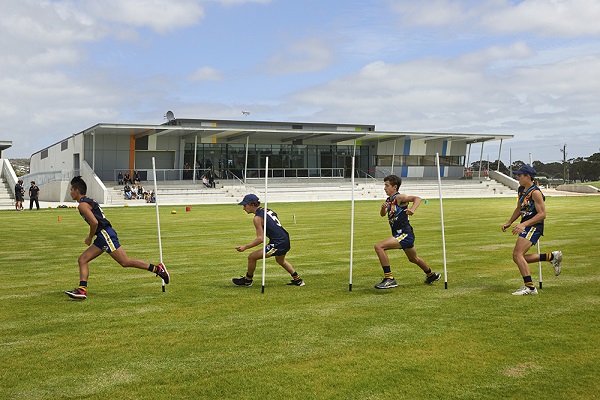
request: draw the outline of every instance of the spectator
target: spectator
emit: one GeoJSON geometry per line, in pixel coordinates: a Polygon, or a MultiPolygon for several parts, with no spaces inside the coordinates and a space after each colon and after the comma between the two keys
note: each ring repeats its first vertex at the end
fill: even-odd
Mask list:
{"type": "Polygon", "coordinates": [[[118,185],[122,185],[123,183],[123,175],[122,171],[119,171],[117,178],[118,182],[118,185]]]}
{"type": "Polygon", "coordinates": [[[152,203],[156,203],[156,195],[154,190],[153,189],[149,196],[149,202],[152,203]]]}
{"type": "Polygon", "coordinates": [[[211,188],[210,187],[206,174],[204,176],[203,174],[202,181],[203,185],[207,188],[211,188]]]}
{"type": "Polygon", "coordinates": [[[137,199],[143,199],[144,197],[144,189],[142,185],[140,184],[138,184],[137,189],[137,199]]]}
{"type": "Polygon", "coordinates": [[[216,188],[214,171],[210,170],[208,173],[208,179],[209,187],[214,188],[216,188]]]}
{"type": "Polygon", "coordinates": [[[35,202],[37,210],[39,210],[39,201],[38,201],[40,190],[38,186],[36,185],[34,181],[31,181],[31,183],[28,193],[29,191],[30,203],[30,208],[28,209],[32,210],[33,204],[35,202]]]}
{"type": "Polygon", "coordinates": [[[15,186],[15,207],[17,211],[23,211],[24,191],[23,185],[23,181],[22,180],[18,180],[17,184],[15,186]]]}
{"type": "Polygon", "coordinates": [[[127,185],[129,183],[133,183],[130,176],[129,172],[127,171],[124,176],[124,184],[127,185]]]}
{"type": "Polygon", "coordinates": [[[140,176],[138,171],[136,170],[134,170],[133,177],[135,183],[138,184],[140,183],[140,176]]]}
{"type": "Polygon", "coordinates": [[[132,196],[132,190],[130,186],[129,185],[128,181],[125,181],[124,192],[124,198],[130,200],[131,200],[132,196]]]}

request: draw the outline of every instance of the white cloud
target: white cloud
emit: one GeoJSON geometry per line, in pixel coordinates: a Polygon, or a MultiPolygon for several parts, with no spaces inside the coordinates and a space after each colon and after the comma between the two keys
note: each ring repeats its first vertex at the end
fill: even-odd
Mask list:
{"type": "Polygon", "coordinates": [[[268,61],[266,67],[269,73],[274,74],[288,74],[314,72],[322,70],[328,67],[333,62],[333,55],[331,50],[325,42],[317,38],[309,38],[290,44],[288,48],[279,53],[272,56],[268,61]]]}
{"type": "Polygon", "coordinates": [[[436,0],[424,2],[420,1],[394,0],[391,3],[391,9],[400,15],[402,23],[414,26],[432,26],[461,25],[473,15],[472,9],[468,7],[460,1],[442,0],[436,0]]]}
{"type": "Polygon", "coordinates": [[[380,130],[510,133],[520,137],[521,132],[553,133],[564,132],[563,141],[597,129],[600,118],[594,110],[600,109],[600,81],[594,78],[600,68],[600,56],[586,56],[559,61],[551,64],[513,67],[498,74],[489,72],[487,65],[507,57],[526,57],[531,52],[520,43],[504,48],[495,46],[475,53],[449,59],[433,58],[400,63],[372,62],[359,71],[315,88],[303,91],[293,96],[291,101],[297,103],[299,108],[320,108],[310,117],[315,120],[375,123],[380,130]],[[479,59],[480,63],[473,63],[471,59],[479,59]]]}
{"type": "Polygon", "coordinates": [[[98,39],[103,36],[104,32],[102,28],[95,24],[92,18],[66,3],[22,1],[24,2],[10,2],[3,4],[2,15],[0,22],[0,42],[11,41],[19,43],[35,43],[45,45],[51,45],[80,42],[98,39]]]}
{"type": "Polygon", "coordinates": [[[234,6],[243,5],[249,3],[267,4],[271,2],[271,0],[216,0],[216,1],[225,6],[234,6]]]}
{"type": "Polygon", "coordinates": [[[223,75],[221,71],[211,67],[206,66],[200,68],[196,71],[190,76],[190,80],[195,81],[219,81],[223,79],[223,75]]]}
{"type": "Polygon", "coordinates": [[[175,30],[198,23],[204,16],[204,9],[196,0],[104,0],[100,1],[96,0],[87,0],[85,8],[93,15],[107,21],[113,21],[125,26],[142,27],[148,27],[160,33],[164,33],[175,30]]]}
{"type": "Polygon", "coordinates": [[[596,0],[526,0],[514,5],[508,4],[498,8],[487,14],[481,16],[480,27],[486,28],[492,31],[510,33],[514,32],[533,31],[545,35],[570,37],[582,35],[600,35],[600,3],[596,0]]]}
{"type": "Polygon", "coordinates": [[[432,27],[454,27],[464,31],[472,30],[505,33],[534,32],[549,36],[572,37],[580,35],[600,35],[600,3],[596,0],[526,0],[515,2],[504,0],[488,0],[484,1],[466,0],[438,0],[423,2],[400,0],[392,0],[392,10],[399,15],[402,24],[411,26],[432,27]]]}
{"type": "Polygon", "coordinates": [[[378,2],[356,2],[356,7],[339,8],[339,2],[325,2],[317,15],[290,13],[283,13],[290,3],[261,0],[23,0],[4,2],[0,20],[0,94],[0,118],[12,128],[2,138],[15,142],[8,156],[23,156],[99,122],[161,123],[165,111],[171,109],[180,117],[242,118],[241,110],[251,111],[256,119],[372,123],[383,130],[454,131],[516,134],[518,143],[565,141],[571,154],[584,155],[598,148],[600,96],[598,32],[598,2],[549,0],[440,0],[430,1],[388,0],[396,14],[392,14],[378,2]],[[248,37],[247,28],[239,23],[264,14],[273,19],[267,24],[255,24],[256,34],[273,40],[235,40],[248,37]],[[221,27],[217,41],[208,35],[221,27]],[[213,19],[205,18],[205,12],[215,11],[213,19]]]}

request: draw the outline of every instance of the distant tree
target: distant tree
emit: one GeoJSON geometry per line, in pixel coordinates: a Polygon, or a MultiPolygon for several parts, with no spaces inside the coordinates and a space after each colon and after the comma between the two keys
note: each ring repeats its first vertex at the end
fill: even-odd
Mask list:
{"type": "Polygon", "coordinates": [[[514,161],[511,166],[511,171],[512,169],[513,173],[522,167],[522,166],[528,164],[520,160],[516,160],[518,161],[514,161]]]}

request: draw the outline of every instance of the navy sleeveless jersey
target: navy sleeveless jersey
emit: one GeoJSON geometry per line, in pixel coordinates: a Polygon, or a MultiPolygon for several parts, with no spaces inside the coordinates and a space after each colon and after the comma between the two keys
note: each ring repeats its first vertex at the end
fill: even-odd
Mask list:
{"type": "MultiPolygon", "coordinates": [[[[98,222],[98,228],[97,226],[96,234],[102,230],[112,226],[106,218],[101,208],[98,203],[94,200],[85,196],[80,199],[80,202],[84,202],[89,204],[92,208],[92,212],[94,216],[98,222]]],[[[81,212],[79,213],[89,225],[89,222],[81,212]]]]}
{"type": "MultiPolygon", "coordinates": [[[[518,189],[518,200],[520,208],[521,218],[521,222],[527,221],[534,217],[538,213],[535,207],[535,203],[533,199],[533,194],[535,190],[541,191],[536,185],[532,185],[526,192],[525,187],[521,186],[518,189]]],[[[532,226],[538,229],[543,235],[544,221],[543,220],[538,223],[532,226]]],[[[543,193],[542,195],[543,199],[545,200],[543,193]]]]}
{"type": "Polygon", "coordinates": [[[413,229],[409,222],[409,217],[405,211],[408,207],[408,203],[403,206],[396,204],[396,196],[399,194],[397,193],[392,196],[387,198],[386,202],[390,203],[388,206],[387,211],[388,221],[390,225],[392,231],[392,235],[397,235],[401,233],[413,234],[413,229]]]}
{"type": "MultiPolygon", "coordinates": [[[[269,209],[266,211],[267,217],[266,235],[269,239],[271,244],[278,245],[286,243],[289,243],[289,235],[287,231],[283,228],[275,212],[269,209]]],[[[255,215],[261,217],[264,221],[265,215],[264,217],[265,212],[264,208],[262,206],[256,210],[255,215]]]]}

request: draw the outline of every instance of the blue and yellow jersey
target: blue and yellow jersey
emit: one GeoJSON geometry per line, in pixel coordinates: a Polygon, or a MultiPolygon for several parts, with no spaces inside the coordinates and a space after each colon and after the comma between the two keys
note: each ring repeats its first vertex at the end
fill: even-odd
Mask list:
{"type": "MultiPolygon", "coordinates": [[[[289,244],[289,236],[288,232],[284,229],[279,220],[276,213],[268,208],[266,214],[267,214],[266,223],[266,235],[269,239],[270,243],[276,245],[289,244]]],[[[265,210],[262,206],[256,210],[255,215],[260,217],[264,219],[265,217],[265,210]]]]}
{"type": "MultiPolygon", "coordinates": [[[[521,218],[521,222],[527,221],[534,217],[537,213],[535,206],[535,202],[533,198],[533,194],[536,190],[541,191],[536,185],[533,185],[526,191],[523,185],[518,188],[518,205],[520,208],[521,218]]],[[[544,222],[543,220],[533,226],[541,232],[539,233],[543,233],[544,222]]],[[[543,201],[545,198],[542,193],[543,201]]]]}
{"type": "Polygon", "coordinates": [[[388,221],[390,225],[393,235],[397,235],[401,233],[405,233],[412,234],[413,230],[409,222],[409,217],[405,211],[408,207],[408,203],[402,206],[402,205],[397,204],[396,199],[398,192],[392,196],[387,198],[386,202],[390,203],[388,206],[387,211],[388,221]]]}
{"type": "MultiPolygon", "coordinates": [[[[96,235],[100,231],[112,226],[106,218],[101,208],[98,203],[94,200],[85,196],[83,196],[79,201],[87,203],[91,206],[92,210],[91,210],[94,216],[98,222],[98,226],[96,230],[96,235]]],[[[81,212],[79,213],[89,225],[89,222],[81,212]]]]}

